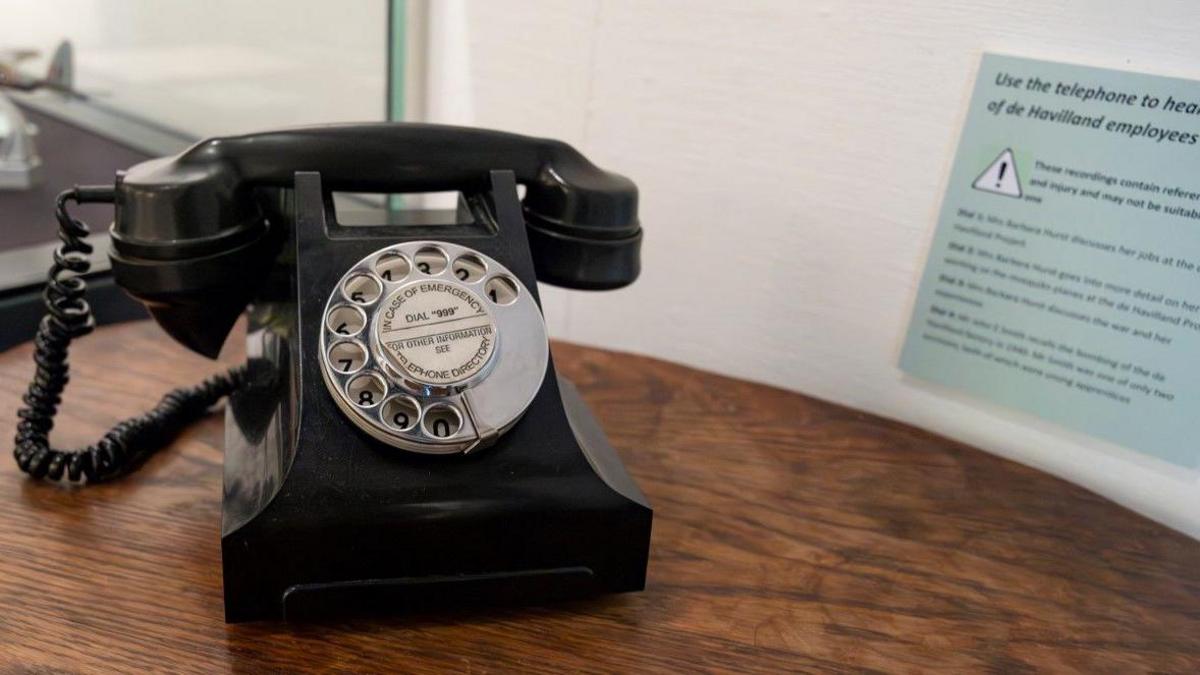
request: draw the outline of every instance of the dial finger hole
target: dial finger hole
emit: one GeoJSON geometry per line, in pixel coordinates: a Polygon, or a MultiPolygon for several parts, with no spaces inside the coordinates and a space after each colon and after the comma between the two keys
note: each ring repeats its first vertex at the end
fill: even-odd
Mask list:
{"type": "Polygon", "coordinates": [[[418,250],[414,257],[414,263],[416,268],[423,273],[430,275],[436,275],[441,273],[446,268],[448,260],[446,254],[439,248],[430,246],[418,250]]]}
{"type": "Polygon", "coordinates": [[[375,264],[375,271],[382,279],[388,282],[398,282],[407,277],[411,269],[409,262],[404,256],[397,254],[386,254],[379,257],[375,264]]]}
{"type": "Polygon", "coordinates": [[[355,405],[364,408],[370,408],[379,404],[386,392],[386,386],[381,377],[371,373],[367,373],[354,377],[348,384],[346,390],[348,396],[355,405]]]}
{"type": "Polygon", "coordinates": [[[453,263],[452,268],[455,277],[460,281],[467,283],[473,283],[482,279],[486,272],[486,265],[481,259],[474,255],[469,254],[458,257],[453,263]]]}
{"type": "Polygon", "coordinates": [[[448,438],[457,434],[462,427],[462,418],[456,408],[447,404],[435,404],[426,410],[421,422],[423,430],[427,435],[437,438],[448,438]]]}
{"type": "Polygon", "coordinates": [[[382,285],[375,277],[365,274],[357,274],[347,279],[343,285],[343,295],[352,302],[362,305],[369,305],[378,299],[382,291],[382,285]]]}
{"type": "Polygon", "coordinates": [[[420,407],[414,399],[406,396],[399,396],[388,399],[381,408],[381,417],[386,425],[397,431],[409,431],[417,425],[420,415],[420,407]]]}
{"type": "Polygon", "coordinates": [[[366,320],[362,310],[349,305],[341,305],[331,309],[327,315],[326,322],[327,328],[337,335],[350,337],[357,334],[364,327],[366,320]]]}
{"type": "Polygon", "coordinates": [[[490,300],[499,305],[508,305],[513,303],[517,298],[519,293],[517,283],[507,276],[495,276],[488,280],[485,286],[485,293],[490,300]]]}
{"type": "Polygon", "coordinates": [[[352,373],[362,368],[366,361],[366,351],[362,346],[354,342],[347,341],[335,343],[329,350],[328,355],[330,366],[339,373],[347,374],[352,373]]]}

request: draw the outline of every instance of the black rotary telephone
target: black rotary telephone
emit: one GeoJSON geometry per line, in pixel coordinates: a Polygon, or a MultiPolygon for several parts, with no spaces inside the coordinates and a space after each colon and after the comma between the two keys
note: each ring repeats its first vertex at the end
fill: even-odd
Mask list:
{"type": "Polygon", "coordinates": [[[143,162],[118,175],[113,186],[77,187],[60,195],[56,209],[61,239],[44,296],[47,311],[35,338],[36,375],[23,401],[14,454],[21,468],[35,478],[89,483],[111,480],[129,472],[227,395],[222,541],[226,620],[321,617],[348,611],[396,611],[461,602],[538,601],[644,587],[652,511],[570,383],[555,375],[535,281],[582,289],[611,289],[631,283],[638,275],[641,234],[633,182],[598,168],[565,143],[491,131],[417,124],[367,124],[314,127],[206,140],[176,156],[143,162]],[[94,327],[82,277],[88,270],[87,227],[67,212],[71,203],[113,202],[111,265],[115,283],[141,302],[166,333],[199,353],[215,357],[239,315],[248,312],[248,362],[195,387],[169,392],[152,411],[118,424],[94,446],[72,451],[53,450],[48,438],[66,381],[68,344],[94,327]],[[461,198],[448,224],[431,212],[409,211],[397,222],[368,225],[339,224],[333,191],[383,193],[458,191],[461,198]]]}

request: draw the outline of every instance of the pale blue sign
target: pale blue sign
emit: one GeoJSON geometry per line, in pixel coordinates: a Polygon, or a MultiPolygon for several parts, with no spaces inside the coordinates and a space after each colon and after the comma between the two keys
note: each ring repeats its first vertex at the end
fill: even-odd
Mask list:
{"type": "Polygon", "coordinates": [[[1200,440],[1195,421],[1200,410],[1200,82],[989,54],[982,59],[901,358],[901,368],[914,376],[959,389],[1186,467],[1200,469],[1200,440]]]}

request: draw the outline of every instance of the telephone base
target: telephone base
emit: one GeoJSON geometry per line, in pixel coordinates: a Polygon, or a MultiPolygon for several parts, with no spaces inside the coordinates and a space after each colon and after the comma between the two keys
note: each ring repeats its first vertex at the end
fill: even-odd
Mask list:
{"type": "Polygon", "coordinates": [[[433,240],[466,246],[504,264],[537,301],[536,278],[512,171],[495,171],[478,194],[464,195],[485,221],[468,228],[354,228],[338,224],[317,173],[296,173],[295,191],[284,191],[274,220],[296,223],[249,314],[247,386],[230,396],[227,411],[222,541],[226,619],[231,622],[271,619],[307,620],[347,614],[414,611],[460,603],[529,603],[609,592],[635,591],[644,588],[652,517],[650,507],[572,385],[557,377],[552,357],[545,364],[541,384],[522,416],[489,447],[451,455],[421,454],[390,446],[349,422],[322,380],[320,340],[327,293],[349,267],[378,249],[404,240],[433,240]]]}
{"type": "MultiPolygon", "coordinates": [[[[577,448],[587,459],[586,471],[573,476],[526,476],[505,489],[500,483],[463,484],[459,500],[446,500],[443,495],[398,489],[392,499],[372,499],[351,509],[340,509],[323,495],[313,495],[306,509],[282,509],[288,515],[272,517],[271,508],[222,538],[227,622],[263,620],[312,621],[352,615],[411,614],[462,606],[525,605],[644,589],[652,512],[571,383],[559,377],[558,384],[573,437],[559,440],[577,448]]],[[[487,459],[506,475],[519,474],[522,468],[497,454],[487,459]]],[[[229,416],[233,419],[246,401],[232,401],[229,416]]],[[[229,420],[235,436],[243,432],[235,419],[229,420]]]]}

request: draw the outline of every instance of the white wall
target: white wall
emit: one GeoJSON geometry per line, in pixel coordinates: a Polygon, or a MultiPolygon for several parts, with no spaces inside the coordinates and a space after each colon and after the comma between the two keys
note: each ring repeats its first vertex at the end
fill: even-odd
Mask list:
{"type": "Polygon", "coordinates": [[[0,50],[32,47],[42,50],[43,63],[61,39],[70,38],[75,49],[77,86],[99,102],[199,137],[318,122],[385,119],[387,84],[387,0],[360,0],[348,3],[313,0],[217,0],[160,2],[155,0],[0,0],[0,50]]]}
{"type": "Polygon", "coordinates": [[[978,58],[986,50],[1200,78],[1200,52],[1193,47],[1200,2],[981,0],[948,3],[931,0],[781,1],[514,0],[465,3],[463,35],[470,86],[473,120],[480,125],[561,138],[576,145],[600,165],[630,175],[641,187],[645,240],[643,277],[627,291],[591,294],[546,290],[546,312],[553,334],[566,339],[647,354],[768,383],[915,423],[1080,482],[1184,531],[1200,537],[1200,489],[1195,475],[1039,421],[906,381],[895,365],[978,58]]]}

